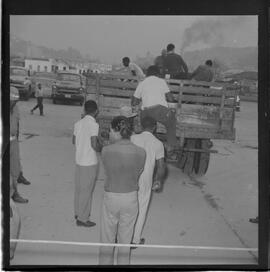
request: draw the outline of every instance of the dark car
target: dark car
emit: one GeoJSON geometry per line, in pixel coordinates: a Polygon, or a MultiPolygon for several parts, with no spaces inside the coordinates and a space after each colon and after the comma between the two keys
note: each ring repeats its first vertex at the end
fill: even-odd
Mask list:
{"type": "Polygon", "coordinates": [[[84,100],[85,86],[84,82],[84,78],[82,75],[72,72],[65,71],[61,72],[57,73],[56,83],[55,81],[52,87],[52,95],[53,103],[55,104],[59,101],[70,101],[79,102],[80,105],[83,105],[84,100]]]}
{"type": "Polygon", "coordinates": [[[25,98],[23,99],[28,100],[32,95],[34,91],[33,87],[32,86],[32,82],[30,76],[30,72],[26,68],[18,66],[10,66],[10,85],[15,87],[17,88],[19,92],[20,98],[25,98]]]}

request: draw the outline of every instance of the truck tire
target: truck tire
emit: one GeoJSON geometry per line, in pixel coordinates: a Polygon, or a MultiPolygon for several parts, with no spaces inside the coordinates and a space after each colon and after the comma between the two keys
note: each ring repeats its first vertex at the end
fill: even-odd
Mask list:
{"type": "MultiPolygon", "coordinates": [[[[207,171],[209,165],[210,157],[210,153],[202,152],[193,152],[195,153],[194,160],[193,169],[193,173],[194,175],[199,177],[205,175],[207,171]]],[[[210,139],[197,139],[196,142],[196,147],[194,148],[203,149],[209,149],[209,143],[210,139]]]]}
{"type": "Polygon", "coordinates": [[[57,102],[55,98],[53,98],[53,104],[57,104],[57,102]]]}

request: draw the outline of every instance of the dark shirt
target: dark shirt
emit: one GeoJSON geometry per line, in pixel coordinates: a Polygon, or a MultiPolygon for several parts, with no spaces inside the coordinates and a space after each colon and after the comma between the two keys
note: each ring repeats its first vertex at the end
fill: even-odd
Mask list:
{"type": "Polygon", "coordinates": [[[155,67],[156,65],[159,69],[160,76],[161,75],[165,74],[164,73],[164,62],[165,56],[159,55],[161,56],[156,57],[155,62],[154,60],[155,67]]]}
{"type": "Polygon", "coordinates": [[[212,68],[207,65],[201,65],[192,73],[191,78],[191,79],[195,79],[197,81],[202,81],[211,82],[213,80],[214,74],[212,68]]]}
{"type": "Polygon", "coordinates": [[[165,58],[164,61],[164,65],[165,73],[167,73],[171,75],[172,76],[177,75],[182,73],[187,74],[188,72],[188,68],[181,56],[175,53],[168,53],[165,58]]]}
{"type": "Polygon", "coordinates": [[[104,147],[102,151],[101,157],[104,165],[106,175],[105,188],[104,186],[105,191],[109,192],[118,193],[127,193],[135,191],[138,191],[138,183],[139,177],[143,170],[145,162],[146,154],[143,148],[137,146],[128,140],[120,140],[113,144],[104,147]]]}

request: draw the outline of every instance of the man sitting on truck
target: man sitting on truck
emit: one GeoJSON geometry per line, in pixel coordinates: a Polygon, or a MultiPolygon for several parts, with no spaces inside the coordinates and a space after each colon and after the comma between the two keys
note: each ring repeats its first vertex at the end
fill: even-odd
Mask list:
{"type": "Polygon", "coordinates": [[[197,81],[202,81],[209,82],[213,81],[214,75],[213,69],[212,67],[213,65],[212,60],[207,60],[204,65],[199,65],[195,71],[191,74],[191,78],[189,79],[193,79],[197,81]]]}
{"type": "Polygon", "coordinates": [[[167,102],[174,102],[174,99],[165,80],[158,77],[159,73],[158,66],[153,65],[148,68],[147,73],[147,77],[143,81],[139,83],[133,96],[132,95],[131,103],[132,107],[139,105],[142,101],[142,105],[141,120],[146,116],[152,117],[156,121],[162,123],[166,127],[167,133],[167,144],[166,148],[167,152],[167,158],[171,160],[175,160],[176,158],[174,152],[177,143],[176,138],[176,122],[175,111],[169,108],[167,102]]]}
{"type": "Polygon", "coordinates": [[[186,64],[181,56],[175,53],[175,48],[174,44],[168,44],[167,47],[167,53],[165,58],[164,59],[164,73],[170,75],[170,78],[173,79],[187,79],[188,73],[188,68],[186,64]]]}

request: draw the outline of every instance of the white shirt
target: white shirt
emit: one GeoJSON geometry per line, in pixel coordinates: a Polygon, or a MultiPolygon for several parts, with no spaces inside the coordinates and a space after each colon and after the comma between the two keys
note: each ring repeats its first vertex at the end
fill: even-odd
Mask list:
{"type": "Polygon", "coordinates": [[[156,138],[153,134],[147,131],[143,131],[143,132],[139,134],[135,134],[131,136],[131,142],[138,146],[142,148],[146,151],[146,159],[144,169],[141,175],[142,176],[152,181],[155,164],[156,160],[158,160],[162,158],[164,158],[164,147],[161,141],[156,138]]]}
{"type": "Polygon", "coordinates": [[[137,76],[141,79],[145,78],[145,76],[142,70],[136,63],[130,62],[129,65],[129,67],[131,71],[135,71],[136,76],[137,76]]]}
{"type": "Polygon", "coordinates": [[[75,144],[76,148],[76,154],[75,158],[76,160],[76,164],[80,165],[81,166],[88,166],[97,164],[98,162],[96,151],[92,148],[91,143],[91,137],[96,136],[98,136],[99,128],[99,126],[95,119],[91,116],[87,114],[84,118],[75,123],[74,128],[74,135],[76,138],[75,144]]]}
{"type": "Polygon", "coordinates": [[[135,97],[139,99],[142,99],[142,109],[146,108],[144,107],[149,107],[157,105],[162,105],[166,107],[168,107],[168,105],[166,99],[166,93],[170,92],[169,88],[165,80],[157,77],[155,76],[149,76],[141,82],[138,85],[134,94],[134,98],[135,97]]]}

